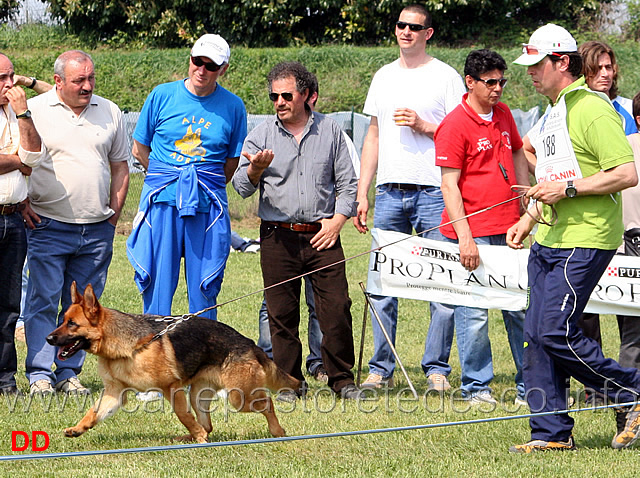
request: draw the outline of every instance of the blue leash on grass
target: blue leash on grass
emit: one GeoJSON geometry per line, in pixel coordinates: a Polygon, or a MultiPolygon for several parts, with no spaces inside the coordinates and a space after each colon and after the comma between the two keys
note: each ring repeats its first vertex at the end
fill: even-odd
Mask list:
{"type": "Polygon", "coordinates": [[[264,438],[260,439],[227,441],[198,444],[199,443],[174,445],[104,450],[95,450],[72,452],[32,454],[0,456],[0,461],[9,461],[43,459],[78,457],[101,455],[111,455],[129,453],[136,453],[159,452],[192,449],[261,444],[339,437],[419,430],[444,427],[469,425],[527,418],[538,416],[554,415],[628,406],[637,405],[639,402],[627,402],[629,403],[607,405],[592,407],[526,414],[520,415],[496,417],[489,418],[408,426],[350,431],[296,436],[264,438]]]}

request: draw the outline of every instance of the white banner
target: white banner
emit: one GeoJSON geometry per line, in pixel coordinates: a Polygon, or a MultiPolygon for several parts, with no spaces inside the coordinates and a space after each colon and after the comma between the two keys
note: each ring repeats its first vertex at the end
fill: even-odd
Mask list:
{"type": "MultiPolygon", "coordinates": [[[[385,246],[371,253],[368,273],[367,292],[374,294],[462,305],[487,309],[520,310],[526,308],[526,301],[528,249],[515,250],[505,246],[478,245],[481,263],[478,269],[469,272],[460,265],[458,244],[431,240],[395,232],[372,229],[373,248],[385,246]]],[[[640,257],[615,255],[591,296],[586,311],[605,314],[640,315],[640,257]]]]}

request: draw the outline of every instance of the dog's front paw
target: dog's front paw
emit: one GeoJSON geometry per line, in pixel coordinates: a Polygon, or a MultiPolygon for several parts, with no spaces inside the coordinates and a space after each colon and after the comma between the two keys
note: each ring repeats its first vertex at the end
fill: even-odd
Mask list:
{"type": "Polygon", "coordinates": [[[64,433],[65,437],[77,437],[83,434],[84,430],[76,428],[76,427],[65,428],[64,433]]]}

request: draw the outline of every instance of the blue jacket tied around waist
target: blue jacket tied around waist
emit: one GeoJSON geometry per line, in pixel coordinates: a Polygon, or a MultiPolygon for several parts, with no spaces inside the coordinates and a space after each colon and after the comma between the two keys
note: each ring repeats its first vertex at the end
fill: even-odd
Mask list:
{"type": "Polygon", "coordinates": [[[180,218],[186,218],[197,214],[199,186],[210,200],[207,224],[203,249],[200,259],[200,291],[208,298],[215,297],[221,288],[223,274],[230,248],[230,224],[224,174],[220,174],[220,164],[205,162],[178,167],[159,161],[150,161],[141,196],[138,212],[134,220],[132,233],[127,241],[127,255],[135,270],[134,279],[141,293],[149,286],[151,280],[150,273],[153,261],[153,227],[149,220],[148,215],[156,196],[170,184],[176,182],[176,207],[180,218]]]}

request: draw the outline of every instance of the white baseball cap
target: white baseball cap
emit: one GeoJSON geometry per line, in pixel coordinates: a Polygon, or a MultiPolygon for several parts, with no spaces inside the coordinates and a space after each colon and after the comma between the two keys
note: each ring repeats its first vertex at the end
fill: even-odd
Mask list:
{"type": "Polygon", "coordinates": [[[230,56],[230,49],[228,43],[220,36],[216,34],[205,34],[196,41],[191,51],[191,56],[196,57],[202,56],[208,58],[218,65],[228,63],[230,56]]]}
{"type": "Polygon", "coordinates": [[[564,53],[577,51],[577,44],[574,38],[567,30],[560,26],[550,23],[538,29],[532,34],[528,43],[523,45],[523,54],[512,63],[527,66],[534,65],[541,61],[545,56],[560,52],[564,53]]]}

